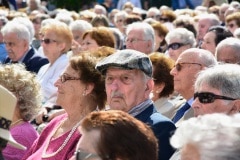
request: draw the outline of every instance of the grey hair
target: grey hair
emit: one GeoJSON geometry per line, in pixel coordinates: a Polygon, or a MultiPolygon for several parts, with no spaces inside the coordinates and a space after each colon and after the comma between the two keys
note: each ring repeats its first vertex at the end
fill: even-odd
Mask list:
{"type": "Polygon", "coordinates": [[[149,24],[145,22],[135,22],[133,23],[128,25],[126,31],[126,35],[128,35],[128,33],[132,30],[136,29],[140,29],[144,32],[142,32],[143,34],[143,38],[146,40],[150,40],[152,43],[152,51],[154,50],[155,44],[155,33],[153,27],[149,24]]]}
{"type": "MultiPolygon", "coordinates": [[[[39,8],[41,5],[41,0],[34,0],[36,3],[39,8]]],[[[29,7],[30,3],[30,0],[27,0],[27,4],[29,7]]]]}
{"type": "Polygon", "coordinates": [[[155,7],[152,7],[148,9],[146,14],[147,16],[147,18],[152,11],[155,15],[155,16],[159,15],[160,17],[160,10],[155,7]]]}
{"type": "Polygon", "coordinates": [[[126,18],[128,15],[129,14],[125,11],[120,11],[116,13],[114,17],[114,22],[116,23],[118,19],[118,17],[123,17],[123,19],[127,19],[126,18]]]}
{"type": "Polygon", "coordinates": [[[29,18],[25,17],[15,17],[13,20],[14,22],[25,25],[28,29],[30,34],[30,41],[28,42],[31,42],[33,40],[35,33],[34,27],[32,22],[31,22],[29,18]]]}
{"type": "Polygon", "coordinates": [[[59,12],[56,16],[55,19],[59,21],[63,22],[69,26],[74,20],[73,19],[68,11],[61,11],[63,12],[59,12]]]}
{"type": "Polygon", "coordinates": [[[18,39],[23,39],[27,41],[29,44],[30,42],[30,33],[27,27],[24,25],[20,23],[20,24],[15,21],[11,21],[9,22],[3,27],[1,31],[4,37],[7,34],[12,33],[17,34],[18,39]]]}
{"type": "Polygon", "coordinates": [[[217,45],[216,49],[216,53],[215,54],[217,58],[218,53],[222,48],[229,47],[231,48],[235,56],[236,57],[237,57],[239,63],[240,61],[240,52],[239,54],[240,48],[240,39],[232,37],[228,37],[230,38],[227,38],[223,40],[217,45]]]}
{"type": "Polygon", "coordinates": [[[240,154],[240,114],[235,114],[237,115],[229,116],[224,114],[220,114],[214,113],[216,114],[210,114],[202,116],[195,117],[188,120],[184,121],[181,125],[176,131],[170,140],[171,145],[175,148],[180,149],[184,147],[185,145],[190,144],[196,146],[199,152],[200,156],[200,160],[211,160],[215,159],[220,160],[239,160],[240,154]]]}
{"type": "Polygon", "coordinates": [[[73,21],[70,25],[71,26],[69,26],[72,31],[79,31],[84,32],[84,31],[92,29],[92,24],[84,20],[77,20],[73,21]]]}
{"type": "Polygon", "coordinates": [[[7,88],[10,91],[17,97],[17,106],[19,109],[21,117],[24,121],[29,121],[33,119],[38,113],[41,107],[42,95],[41,97],[40,86],[39,82],[37,79],[35,74],[28,71],[24,68],[26,67],[21,64],[17,63],[18,64],[11,64],[1,65],[0,68],[0,84],[7,88]]]}
{"type": "Polygon", "coordinates": [[[212,26],[220,25],[221,23],[218,17],[217,16],[217,15],[210,13],[212,14],[203,14],[198,16],[199,18],[199,20],[201,20],[205,19],[209,21],[211,27],[212,26]]]}
{"type": "Polygon", "coordinates": [[[195,90],[197,90],[203,84],[209,85],[208,86],[219,90],[222,94],[236,99],[240,99],[240,65],[234,64],[220,64],[213,67],[211,67],[205,70],[200,72],[196,80],[195,85],[195,90]]]}
{"type": "Polygon", "coordinates": [[[172,38],[173,39],[177,39],[181,41],[180,43],[188,44],[192,46],[190,47],[195,47],[196,45],[196,40],[194,35],[193,32],[190,31],[184,28],[178,28],[174,29],[169,32],[168,33],[165,38],[166,42],[169,44],[172,38]]]}

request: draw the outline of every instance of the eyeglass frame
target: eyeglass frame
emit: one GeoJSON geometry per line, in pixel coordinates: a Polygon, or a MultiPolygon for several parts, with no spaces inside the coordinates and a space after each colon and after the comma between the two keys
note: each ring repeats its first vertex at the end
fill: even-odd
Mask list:
{"type": "Polygon", "coordinates": [[[63,83],[67,82],[65,81],[74,80],[81,80],[81,78],[73,77],[67,75],[67,74],[63,74],[59,76],[60,81],[63,83]]]}
{"type": "Polygon", "coordinates": [[[182,63],[178,63],[174,65],[174,69],[175,67],[176,69],[179,73],[182,69],[182,65],[185,64],[193,64],[201,66],[203,66],[203,65],[199,63],[195,63],[191,62],[193,63],[189,62],[180,62],[182,63]]]}
{"type": "Polygon", "coordinates": [[[78,151],[77,149],[74,153],[76,160],[86,160],[90,158],[94,158],[101,157],[97,154],[85,152],[82,151],[78,149],[78,151]],[[85,155],[83,156],[85,157],[81,157],[81,154],[85,155]]]}
{"type": "Polygon", "coordinates": [[[172,50],[176,50],[182,47],[183,46],[188,45],[184,43],[180,43],[176,42],[174,43],[172,43],[167,46],[167,50],[169,50],[171,47],[172,50]],[[175,45],[178,45],[176,47],[172,47],[175,45]]]}
{"type": "Polygon", "coordinates": [[[147,40],[135,38],[132,38],[130,39],[126,38],[125,41],[125,43],[135,43],[139,41],[149,41],[147,40]]]}
{"type": "Polygon", "coordinates": [[[56,43],[58,41],[51,39],[47,38],[45,39],[41,39],[41,43],[48,44],[52,43],[56,43]]]}
{"type": "Polygon", "coordinates": [[[203,104],[212,103],[217,99],[228,100],[237,100],[237,99],[225,96],[219,95],[213,94],[215,93],[207,92],[195,92],[194,95],[194,101],[197,97],[199,101],[199,102],[203,104]],[[207,100],[205,97],[205,100],[203,99],[204,97],[202,96],[207,96],[207,100]],[[210,96],[212,97],[209,97],[210,96]]]}

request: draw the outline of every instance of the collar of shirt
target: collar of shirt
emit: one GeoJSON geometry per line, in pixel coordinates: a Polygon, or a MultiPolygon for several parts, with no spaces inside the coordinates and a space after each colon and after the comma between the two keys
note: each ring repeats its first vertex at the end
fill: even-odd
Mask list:
{"type": "Polygon", "coordinates": [[[139,114],[148,107],[153,104],[153,101],[150,99],[148,99],[138,105],[132,108],[128,113],[133,116],[135,117],[136,116],[139,114]]]}

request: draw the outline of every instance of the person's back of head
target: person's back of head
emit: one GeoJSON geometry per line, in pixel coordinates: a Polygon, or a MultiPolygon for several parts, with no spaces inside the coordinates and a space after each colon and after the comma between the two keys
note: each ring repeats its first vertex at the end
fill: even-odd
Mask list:
{"type": "Polygon", "coordinates": [[[201,116],[184,121],[181,125],[176,131],[172,137],[170,141],[173,147],[180,149],[181,153],[181,159],[185,159],[204,160],[211,160],[215,159],[220,160],[238,160],[240,156],[240,138],[239,140],[240,127],[239,123],[240,119],[240,113],[232,116],[228,116],[223,114],[209,114],[207,115],[201,116]]]}
{"type": "MultiPolygon", "coordinates": [[[[97,142],[94,142],[95,149],[98,155],[103,159],[109,159],[140,160],[147,160],[145,159],[158,160],[157,152],[158,148],[157,141],[151,129],[147,125],[131,116],[129,114],[122,111],[112,110],[107,111],[103,111],[93,112],[84,119],[81,124],[80,130],[83,134],[83,138],[88,134],[90,135],[91,131],[99,132],[97,142]]],[[[84,146],[81,142],[80,138],[80,148],[84,146]]]]}
{"type": "Polygon", "coordinates": [[[227,63],[240,63],[240,51],[239,53],[240,47],[240,40],[236,38],[231,37],[223,40],[217,45],[215,54],[217,61],[227,63]]]}

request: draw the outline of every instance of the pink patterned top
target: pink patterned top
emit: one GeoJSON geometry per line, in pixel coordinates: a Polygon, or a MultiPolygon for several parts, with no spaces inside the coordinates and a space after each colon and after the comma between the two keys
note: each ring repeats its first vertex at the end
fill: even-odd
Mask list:
{"type": "Polygon", "coordinates": [[[12,145],[7,145],[7,146],[3,151],[3,155],[6,160],[21,160],[24,155],[25,155],[32,145],[33,143],[38,137],[39,136],[37,132],[29,122],[25,122],[21,124],[13,127],[13,128],[10,129],[10,131],[15,140],[19,143],[27,147],[27,149],[25,150],[21,150],[11,146],[12,145]]]}
{"type": "Polygon", "coordinates": [[[57,117],[50,121],[49,123],[44,129],[37,140],[34,143],[27,154],[26,154],[22,160],[66,160],[72,157],[74,153],[77,144],[81,135],[80,134],[76,128],[70,138],[61,150],[60,148],[66,140],[72,130],[68,132],[67,132],[60,136],[56,138],[52,138],[52,136],[55,132],[56,130],[62,122],[67,116],[67,114],[64,114],[57,117]],[[47,144],[49,146],[46,148],[47,144]],[[53,154],[56,153],[57,151],[57,154],[53,154]]]}

